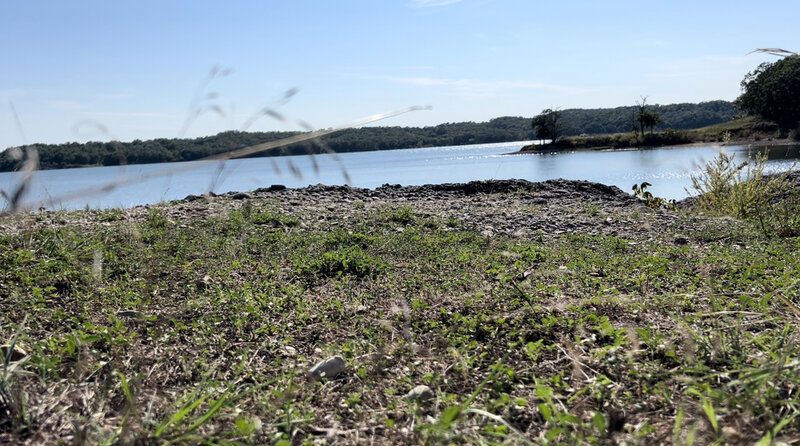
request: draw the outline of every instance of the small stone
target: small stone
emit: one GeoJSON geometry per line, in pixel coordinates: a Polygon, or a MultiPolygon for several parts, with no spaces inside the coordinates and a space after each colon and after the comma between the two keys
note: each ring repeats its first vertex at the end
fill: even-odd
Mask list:
{"type": "Polygon", "coordinates": [[[26,357],[28,353],[18,345],[14,345],[12,349],[10,345],[7,344],[0,346],[0,351],[2,354],[2,360],[6,360],[5,359],[8,355],[10,350],[10,361],[18,361],[26,357]]]}
{"type": "Polygon", "coordinates": [[[133,318],[138,316],[141,314],[137,311],[133,310],[121,310],[123,311],[118,311],[116,314],[117,317],[124,317],[133,318]]]}
{"type": "Polygon", "coordinates": [[[284,354],[282,355],[289,357],[293,357],[297,355],[297,351],[294,347],[288,346],[283,346],[280,351],[284,354]]]}
{"type": "Polygon", "coordinates": [[[428,386],[424,385],[419,385],[415,387],[404,396],[404,398],[410,401],[418,401],[423,402],[431,399],[434,397],[434,393],[428,386]]]}
{"type": "Polygon", "coordinates": [[[356,313],[364,313],[369,309],[364,305],[358,305],[356,308],[356,313]]]}
{"type": "Polygon", "coordinates": [[[686,237],[680,236],[679,236],[674,239],[674,244],[681,246],[681,245],[685,245],[689,243],[689,241],[686,237]]]}
{"type": "Polygon", "coordinates": [[[344,359],[340,356],[333,356],[322,361],[315,365],[310,371],[311,375],[317,378],[333,378],[341,373],[345,370],[346,366],[344,359]]]}
{"type": "Polygon", "coordinates": [[[195,281],[195,284],[198,289],[204,289],[208,287],[214,283],[214,280],[208,275],[204,275],[204,277],[195,281]]]}

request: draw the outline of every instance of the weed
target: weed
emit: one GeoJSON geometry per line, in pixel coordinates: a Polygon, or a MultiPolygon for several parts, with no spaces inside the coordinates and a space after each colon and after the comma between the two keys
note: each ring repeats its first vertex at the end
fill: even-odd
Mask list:
{"type": "Polygon", "coordinates": [[[373,278],[380,274],[389,266],[378,257],[374,257],[357,247],[351,247],[332,251],[324,252],[318,257],[311,260],[307,263],[300,263],[296,265],[297,274],[302,277],[311,280],[318,277],[340,277],[344,275],[349,275],[360,279],[373,278]]]}
{"type": "Polygon", "coordinates": [[[289,228],[298,226],[301,221],[297,218],[288,216],[284,214],[265,209],[258,209],[247,217],[251,223],[258,225],[265,225],[275,227],[284,227],[289,228]]]}
{"type": "Polygon", "coordinates": [[[18,343],[22,330],[25,325],[26,318],[14,334],[9,343],[4,345],[0,352],[0,359],[2,359],[2,368],[0,372],[0,432],[9,431],[17,434],[26,430],[33,422],[27,403],[27,394],[18,382],[19,375],[23,372],[24,363],[29,360],[31,356],[23,355],[18,351],[18,343]],[[22,355],[20,358],[15,358],[16,355],[22,355]]]}
{"type": "Polygon", "coordinates": [[[640,185],[634,184],[632,188],[634,196],[646,202],[649,208],[655,209],[664,208],[675,209],[676,204],[675,200],[668,200],[662,197],[656,197],[646,189],[653,185],[647,182],[642,182],[640,185]]]}
{"type": "Polygon", "coordinates": [[[415,216],[414,210],[409,206],[399,206],[401,207],[393,208],[389,207],[382,210],[384,216],[383,218],[387,221],[406,225],[414,221],[415,216]]]}
{"type": "Polygon", "coordinates": [[[706,164],[699,175],[692,175],[692,188],[699,194],[699,204],[703,209],[737,217],[757,221],[763,233],[767,235],[792,236],[800,231],[800,221],[797,217],[797,210],[800,206],[800,202],[788,179],[791,170],[781,174],[769,176],[765,174],[767,155],[763,153],[740,163],[735,162],[735,155],[720,152],[718,156],[706,164]]]}

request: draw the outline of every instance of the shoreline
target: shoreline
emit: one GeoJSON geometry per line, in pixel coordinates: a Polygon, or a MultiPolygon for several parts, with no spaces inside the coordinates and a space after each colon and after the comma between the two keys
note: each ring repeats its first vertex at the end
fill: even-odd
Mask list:
{"type": "Polygon", "coordinates": [[[549,144],[543,146],[531,144],[522,148],[518,151],[509,153],[508,155],[522,155],[526,154],[589,151],[643,151],[657,149],[671,149],[701,147],[712,147],[716,146],[720,147],[737,146],[791,146],[800,145],[800,141],[787,138],[780,139],[760,140],[742,140],[730,141],[726,143],[719,141],[698,142],[679,144],[655,146],[637,146],[616,148],[604,146],[582,147],[563,148],[555,147],[549,147],[549,144]],[[536,147],[543,147],[544,149],[537,150],[536,147]]]}

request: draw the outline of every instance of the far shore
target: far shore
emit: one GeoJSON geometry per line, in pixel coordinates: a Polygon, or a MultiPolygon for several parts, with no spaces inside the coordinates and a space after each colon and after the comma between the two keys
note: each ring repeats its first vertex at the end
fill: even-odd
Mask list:
{"type": "Polygon", "coordinates": [[[551,144],[547,144],[543,145],[533,144],[522,147],[519,151],[509,153],[509,155],[518,155],[536,153],[572,152],[579,151],[630,151],[660,149],[673,149],[699,147],[718,147],[751,146],[789,146],[800,145],[800,141],[789,138],[780,138],[782,139],[754,140],[756,139],[742,140],[738,140],[726,142],[716,141],[708,141],[669,145],[640,146],[620,147],[616,148],[609,146],[565,147],[558,147],[551,144]]]}

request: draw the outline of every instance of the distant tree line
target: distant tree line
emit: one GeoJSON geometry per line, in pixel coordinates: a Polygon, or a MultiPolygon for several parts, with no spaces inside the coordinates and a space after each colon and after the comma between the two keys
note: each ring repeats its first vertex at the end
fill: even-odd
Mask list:
{"type": "MultiPolygon", "coordinates": [[[[564,136],[607,134],[629,132],[633,130],[633,125],[639,126],[640,105],[633,105],[606,109],[569,109],[561,111],[560,124],[564,136]]],[[[719,100],[718,101],[702,102],[698,104],[686,103],[666,105],[647,105],[645,110],[659,116],[662,121],[656,125],[660,129],[686,130],[703,127],[730,121],[737,114],[737,110],[731,102],[719,100]]],[[[644,123],[649,126],[649,120],[644,123]]]]}
{"type": "MultiPolygon", "coordinates": [[[[501,117],[482,123],[469,122],[449,123],[425,127],[367,127],[344,130],[313,141],[287,146],[276,152],[269,152],[255,156],[289,155],[320,153],[330,150],[340,153],[349,152],[504,142],[537,139],[529,117],[501,117]]],[[[250,132],[228,131],[213,136],[190,139],[171,139],[135,140],[131,142],[95,142],[33,145],[38,151],[40,168],[45,169],[186,161],[195,160],[240,148],[277,140],[291,136],[297,132],[250,132]]],[[[558,126],[560,134],[571,135],[630,132],[635,106],[609,109],[568,109],[560,111],[558,126]]],[[[695,128],[730,121],[736,112],[732,103],[724,101],[714,101],[697,104],[651,105],[647,107],[661,117],[660,127],[679,130],[695,128]]],[[[0,172],[20,169],[21,161],[12,156],[7,149],[0,156],[0,172]]]]}

